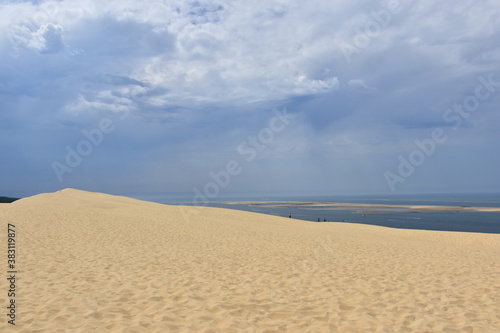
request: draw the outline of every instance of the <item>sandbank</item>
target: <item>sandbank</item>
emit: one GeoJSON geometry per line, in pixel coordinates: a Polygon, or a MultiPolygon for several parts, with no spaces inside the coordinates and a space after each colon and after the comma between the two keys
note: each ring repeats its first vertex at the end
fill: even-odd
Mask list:
{"type": "Polygon", "coordinates": [[[225,204],[232,205],[239,205],[260,206],[280,208],[291,208],[295,207],[306,208],[319,208],[327,210],[330,209],[334,210],[339,209],[350,209],[362,212],[382,212],[398,210],[399,211],[427,211],[470,212],[500,212],[500,207],[461,206],[448,206],[426,205],[407,205],[385,204],[371,204],[349,203],[337,203],[315,202],[275,202],[254,201],[250,202],[225,202],[225,204]]]}

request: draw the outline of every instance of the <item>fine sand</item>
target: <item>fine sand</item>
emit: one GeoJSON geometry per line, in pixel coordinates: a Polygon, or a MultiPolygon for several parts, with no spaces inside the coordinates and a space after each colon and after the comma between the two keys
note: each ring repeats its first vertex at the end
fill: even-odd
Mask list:
{"type": "Polygon", "coordinates": [[[225,209],[169,206],[120,197],[69,189],[54,193],[38,195],[0,206],[0,244],[5,244],[8,222],[16,226],[17,266],[16,327],[6,327],[7,298],[6,261],[0,264],[1,279],[0,288],[0,331],[35,332],[346,332],[500,332],[500,235],[391,229],[382,227],[341,223],[317,223],[225,209]]]}

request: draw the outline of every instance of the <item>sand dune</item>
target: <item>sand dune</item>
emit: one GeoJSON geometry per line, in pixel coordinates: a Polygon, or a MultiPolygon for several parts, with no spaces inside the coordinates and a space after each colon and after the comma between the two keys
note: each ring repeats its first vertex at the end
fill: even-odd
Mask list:
{"type": "MultiPolygon", "coordinates": [[[[0,219],[5,230],[8,222],[16,224],[18,244],[18,309],[16,326],[7,329],[18,332],[368,332],[500,332],[500,235],[406,230],[341,223],[316,223],[224,209],[169,206],[101,194],[68,189],[63,191],[26,198],[13,203],[0,205],[0,219]]],[[[4,310],[7,303],[6,291],[0,289],[0,302],[4,310]]],[[[1,327],[6,325],[6,315],[2,314],[1,327]]]]}

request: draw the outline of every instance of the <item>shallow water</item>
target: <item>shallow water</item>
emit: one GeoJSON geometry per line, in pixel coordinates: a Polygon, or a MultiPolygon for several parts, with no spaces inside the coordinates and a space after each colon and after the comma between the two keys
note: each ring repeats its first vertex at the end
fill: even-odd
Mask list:
{"type": "MultiPolygon", "coordinates": [[[[331,202],[402,205],[468,206],[493,207],[500,207],[500,194],[453,194],[441,195],[433,194],[431,195],[393,196],[307,197],[279,197],[217,198],[217,202],[208,203],[207,206],[234,209],[287,217],[292,213],[292,218],[316,222],[319,217],[321,221],[330,221],[369,224],[397,228],[431,230],[491,233],[500,233],[500,213],[484,212],[434,212],[400,211],[396,209],[379,212],[358,212],[354,209],[326,209],[322,207],[268,207],[264,204],[260,205],[250,205],[243,202],[259,201],[270,202],[276,201],[299,202],[331,202]],[[238,201],[238,204],[228,204],[229,201],[238,201]]],[[[136,196],[136,198],[155,202],[173,204],[189,204],[189,198],[179,198],[156,195],[156,197],[136,196]]]]}

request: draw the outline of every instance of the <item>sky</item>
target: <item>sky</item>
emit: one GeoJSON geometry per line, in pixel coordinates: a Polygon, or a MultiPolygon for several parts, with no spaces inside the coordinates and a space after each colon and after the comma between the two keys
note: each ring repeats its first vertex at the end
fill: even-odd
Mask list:
{"type": "Polygon", "coordinates": [[[0,0],[0,196],[26,196],[70,187],[114,194],[151,193],[182,193],[205,200],[234,195],[347,195],[433,193],[500,192],[500,8],[495,0],[432,1],[428,0],[354,1],[320,0],[303,1],[273,0],[232,1],[138,0],[103,1],[86,0],[34,1],[0,0]]]}

